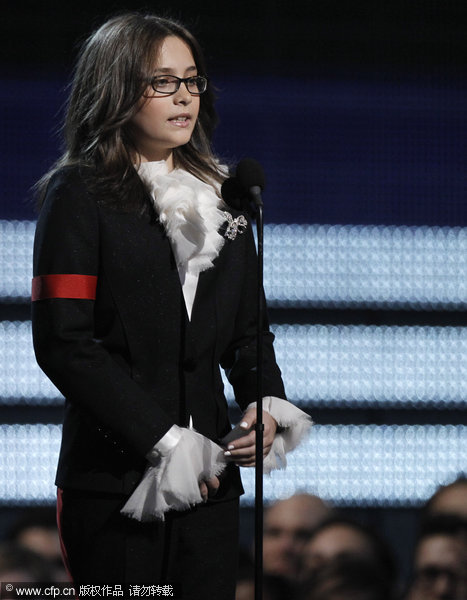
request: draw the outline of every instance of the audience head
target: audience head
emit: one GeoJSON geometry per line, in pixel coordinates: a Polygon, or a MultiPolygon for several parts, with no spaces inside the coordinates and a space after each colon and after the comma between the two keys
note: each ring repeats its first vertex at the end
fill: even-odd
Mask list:
{"type": "Polygon", "coordinates": [[[61,560],[61,555],[60,544],[57,527],[55,509],[48,507],[40,507],[29,509],[23,514],[19,518],[12,526],[8,532],[8,540],[20,546],[25,547],[51,560],[61,560]]]}
{"type": "Polygon", "coordinates": [[[298,596],[299,600],[389,600],[393,599],[392,590],[392,583],[387,581],[387,577],[380,568],[376,567],[374,563],[364,559],[346,556],[334,559],[312,572],[309,578],[302,583],[301,592],[298,596]]]}
{"type": "MultiPolygon", "coordinates": [[[[255,600],[255,574],[253,561],[249,555],[241,550],[239,560],[239,568],[236,589],[235,600],[255,600]]],[[[265,574],[262,579],[262,585],[263,591],[262,600],[290,600],[293,596],[294,591],[288,581],[283,578],[265,574]]]]}
{"type": "Polygon", "coordinates": [[[457,515],[467,520],[467,477],[462,475],[450,484],[440,487],[428,501],[424,509],[425,515],[444,514],[450,514],[457,515]]]}
{"type": "Polygon", "coordinates": [[[413,580],[409,590],[408,600],[467,600],[467,520],[461,518],[454,515],[440,515],[424,519],[414,553],[413,580]]]}
{"type": "Polygon", "coordinates": [[[305,493],[295,495],[285,500],[279,501],[267,509],[264,520],[263,561],[265,573],[282,577],[293,580],[297,578],[301,569],[301,562],[303,550],[315,527],[330,514],[332,509],[319,498],[305,493]]]}
{"type": "Polygon", "coordinates": [[[340,516],[336,516],[327,519],[320,525],[315,530],[304,550],[302,576],[307,577],[327,565],[335,561],[348,559],[364,561],[372,565],[379,570],[387,582],[394,584],[396,579],[396,571],[394,559],[388,546],[373,530],[353,520],[340,516]]]}
{"type": "Polygon", "coordinates": [[[53,570],[49,561],[35,552],[12,543],[6,542],[0,545],[0,582],[17,582],[38,583],[42,582],[47,583],[53,581],[53,570]]]}
{"type": "Polygon", "coordinates": [[[16,546],[30,550],[49,561],[54,570],[54,581],[67,581],[68,577],[65,571],[61,554],[60,542],[56,520],[56,512],[54,508],[50,507],[37,507],[25,511],[13,524],[7,533],[7,540],[16,546]]]}

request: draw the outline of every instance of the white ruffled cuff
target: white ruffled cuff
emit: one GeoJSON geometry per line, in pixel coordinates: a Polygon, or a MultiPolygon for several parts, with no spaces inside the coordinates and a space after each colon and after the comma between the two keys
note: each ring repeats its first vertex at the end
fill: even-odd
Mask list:
{"type": "MultiPolygon", "coordinates": [[[[276,433],[271,449],[263,463],[263,473],[268,473],[275,469],[285,469],[287,462],[285,455],[296,447],[305,437],[313,423],[309,415],[304,412],[288,401],[272,396],[263,397],[263,410],[269,413],[276,421],[279,427],[283,428],[283,431],[276,433]]],[[[248,405],[247,409],[256,408],[256,402],[248,405]]]]}
{"type": "Polygon", "coordinates": [[[222,448],[207,438],[193,430],[184,428],[174,425],[146,456],[151,463],[146,470],[141,481],[120,512],[139,521],[164,520],[164,514],[169,510],[185,510],[196,504],[203,502],[199,487],[200,481],[209,479],[220,474],[224,470],[226,463],[222,448]]]}
{"type": "Polygon", "coordinates": [[[177,425],[173,425],[155,445],[146,456],[147,460],[154,465],[156,466],[161,456],[166,456],[172,451],[182,438],[183,429],[177,425]]]}

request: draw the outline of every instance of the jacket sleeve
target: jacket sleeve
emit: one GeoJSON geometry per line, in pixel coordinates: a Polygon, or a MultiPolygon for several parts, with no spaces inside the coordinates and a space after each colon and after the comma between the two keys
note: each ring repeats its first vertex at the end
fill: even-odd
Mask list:
{"type": "MultiPolygon", "coordinates": [[[[238,314],[236,320],[233,339],[221,358],[221,365],[225,370],[230,383],[233,387],[236,400],[240,407],[245,410],[249,404],[256,401],[257,374],[256,369],[257,339],[257,257],[251,221],[249,221],[245,234],[245,275],[238,314]]],[[[262,384],[263,388],[263,396],[272,396],[285,399],[286,397],[280,369],[277,364],[273,345],[274,336],[269,329],[265,296],[262,289],[263,307],[262,340],[263,366],[262,384]]]]}
{"type": "Polygon", "coordinates": [[[99,222],[97,205],[77,171],[64,170],[58,173],[49,185],[37,225],[34,247],[34,268],[32,318],[34,348],[39,365],[64,396],[118,438],[122,439],[144,457],[174,423],[151,396],[144,391],[125,369],[116,362],[95,336],[93,290],[100,275],[99,256],[99,222]]]}

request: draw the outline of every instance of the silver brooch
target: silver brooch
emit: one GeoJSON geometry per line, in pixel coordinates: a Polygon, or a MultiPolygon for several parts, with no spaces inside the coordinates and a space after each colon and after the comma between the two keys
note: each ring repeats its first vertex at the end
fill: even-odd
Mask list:
{"type": "Polygon", "coordinates": [[[224,212],[228,225],[224,236],[231,240],[235,240],[237,234],[243,234],[247,227],[247,222],[246,218],[242,215],[234,219],[230,213],[224,212]]]}

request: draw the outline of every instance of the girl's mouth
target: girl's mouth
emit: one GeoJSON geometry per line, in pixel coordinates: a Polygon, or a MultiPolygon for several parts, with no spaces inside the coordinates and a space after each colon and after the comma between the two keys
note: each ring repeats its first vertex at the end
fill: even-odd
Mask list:
{"type": "Polygon", "coordinates": [[[178,127],[186,127],[190,124],[190,120],[192,120],[187,116],[179,116],[169,119],[169,120],[172,124],[178,127]]]}

